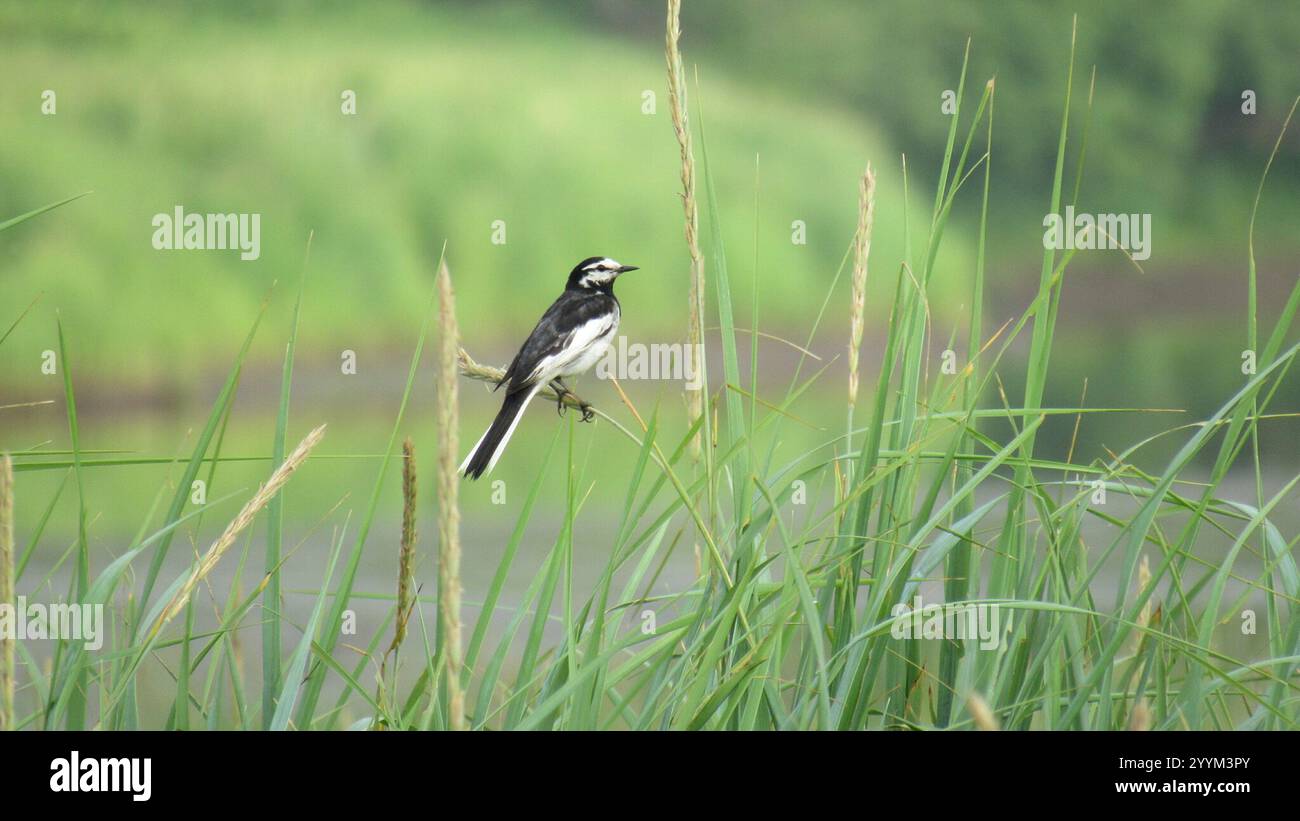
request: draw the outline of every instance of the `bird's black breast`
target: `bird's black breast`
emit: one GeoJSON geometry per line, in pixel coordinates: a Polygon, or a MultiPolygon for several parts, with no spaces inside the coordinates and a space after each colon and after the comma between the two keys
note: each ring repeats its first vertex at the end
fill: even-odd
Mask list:
{"type": "Polygon", "coordinates": [[[510,365],[499,384],[507,384],[510,392],[531,386],[529,379],[538,364],[547,357],[558,354],[569,344],[576,330],[591,322],[619,311],[619,303],[611,291],[588,289],[571,289],[563,292],[543,315],[510,365]]]}

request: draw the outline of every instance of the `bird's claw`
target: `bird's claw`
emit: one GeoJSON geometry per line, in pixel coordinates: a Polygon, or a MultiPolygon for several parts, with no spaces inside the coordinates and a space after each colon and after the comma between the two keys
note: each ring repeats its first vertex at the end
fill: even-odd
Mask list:
{"type": "Polygon", "coordinates": [[[568,389],[553,383],[552,387],[555,391],[558,415],[563,416],[568,408],[566,398],[575,402],[582,415],[582,422],[591,422],[595,416],[594,410],[590,404],[582,401],[568,389]]]}

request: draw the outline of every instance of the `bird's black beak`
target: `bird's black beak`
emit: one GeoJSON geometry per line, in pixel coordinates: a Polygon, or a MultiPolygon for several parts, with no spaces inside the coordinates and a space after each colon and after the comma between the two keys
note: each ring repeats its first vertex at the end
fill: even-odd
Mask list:
{"type": "Polygon", "coordinates": [[[638,266],[623,265],[618,270],[619,275],[628,272],[638,270],[638,266]]]}

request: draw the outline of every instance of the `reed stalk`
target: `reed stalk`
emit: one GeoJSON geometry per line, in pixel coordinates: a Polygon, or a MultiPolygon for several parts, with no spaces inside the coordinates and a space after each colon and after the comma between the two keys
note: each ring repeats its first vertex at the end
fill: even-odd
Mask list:
{"type": "Polygon", "coordinates": [[[1000,730],[1000,724],[995,715],[983,697],[976,693],[971,693],[967,700],[967,708],[977,729],[984,731],[995,731],[1000,730]]]}
{"type": "MultiPolygon", "coordinates": [[[[462,348],[458,348],[455,361],[457,369],[460,375],[473,380],[487,382],[495,384],[500,382],[504,376],[505,369],[487,365],[478,362],[462,348]]],[[[587,403],[571,390],[560,396],[548,385],[539,391],[539,396],[555,401],[560,401],[567,407],[580,409],[584,404],[590,407],[595,407],[591,403],[587,403]]]]}
{"type": "Polygon", "coordinates": [[[413,440],[408,437],[403,443],[402,495],[403,503],[399,557],[396,622],[394,638],[389,652],[396,652],[404,640],[412,607],[411,595],[415,549],[417,539],[416,526],[417,480],[413,440]]]}
{"type": "MultiPolygon", "coordinates": [[[[691,261],[689,294],[688,341],[701,369],[705,361],[702,335],[704,311],[704,264],[699,242],[699,214],[696,196],[696,179],[694,157],[687,105],[685,72],[679,45],[681,0],[667,0],[666,55],[671,118],[681,155],[682,196],[685,218],[685,237],[691,261]]],[[[701,379],[699,388],[687,389],[689,421],[693,425],[704,413],[705,380],[701,379]]],[[[692,457],[698,460],[700,453],[701,434],[697,431],[691,442],[692,457]]]]}
{"type": "Polygon", "coordinates": [[[172,598],[151,629],[152,635],[157,635],[167,623],[182,611],[197,585],[208,575],[235,541],[241,532],[249,526],[260,512],[280,490],[292,475],[305,461],[312,450],[323,438],[327,426],[321,425],[309,433],[245,505],[223,532],[208,549],[181,588],[172,598]]]}
{"type": "Polygon", "coordinates": [[[876,178],[869,162],[859,182],[858,220],[854,238],[854,256],[851,286],[850,335],[848,357],[849,372],[848,383],[847,420],[845,438],[845,455],[853,454],[853,442],[854,416],[859,387],[859,363],[865,316],[866,288],[868,277],[868,263],[874,219],[876,178]]]}
{"type": "Polygon", "coordinates": [[[466,730],[461,674],[462,660],[461,589],[458,494],[459,478],[457,471],[458,384],[457,379],[461,360],[455,309],[455,298],[448,268],[444,261],[440,266],[437,279],[440,307],[441,332],[439,355],[437,414],[439,444],[438,477],[439,578],[440,582],[439,609],[442,628],[448,699],[448,726],[454,730],[466,730]]]}
{"type": "MultiPolygon", "coordinates": [[[[0,605],[16,606],[15,587],[14,505],[14,490],[12,458],[6,453],[0,459],[0,605]]],[[[0,732],[14,728],[14,703],[16,668],[15,652],[17,637],[7,639],[0,633],[0,732]]]]}
{"type": "Polygon", "coordinates": [[[851,413],[856,404],[859,385],[859,357],[864,324],[868,263],[874,218],[875,196],[875,174],[869,162],[859,183],[859,198],[858,221],[854,241],[854,262],[852,275],[851,296],[850,341],[848,356],[849,365],[848,402],[851,413]]]}

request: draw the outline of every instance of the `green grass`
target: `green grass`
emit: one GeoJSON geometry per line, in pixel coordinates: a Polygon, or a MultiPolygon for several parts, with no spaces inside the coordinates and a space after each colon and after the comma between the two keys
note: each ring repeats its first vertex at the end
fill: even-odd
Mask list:
{"type": "MultiPolygon", "coordinates": [[[[961,370],[954,376],[939,372],[934,311],[948,220],[965,208],[984,226],[995,156],[994,88],[961,96],[928,220],[877,221],[876,237],[896,231],[894,243],[873,242],[872,272],[892,293],[876,386],[859,402],[860,427],[792,436],[826,372],[802,360],[783,393],[771,394],[740,364],[730,236],[742,236],[717,149],[698,134],[710,305],[722,345],[722,379],[711,384],[718,420],[711,458],[691,460],[689,427],[674,407],[628,409],[602,401],[600,427],[619,443],[593,453],[590,429],[568,416],[535,462],[490,583],[464,592],[477,605],[464,655],[467,719],[476,729],[970,729],[972,696],[988,704],[1002,727],[1020,729],[1295,729],[1300,722],[1300,576],[1292,554],[1300,534],[1286,533],[1275,514],[1293,504],[1299,476],[1266,488],[1258,433],[1264,425],[1295,425],[1274,402],[1300,350],[1292,332],[1300,297],[1298,283],[1271,328],[1248,316],[1259,365],[1203,419],[1125,444],[1102,458],[1041,456],[1034,447],[1043,425],[1127,409],[1043,404],[1071,254],[1044,250],[1036,299],[1005,327],[989,328],[981,313],[984,242],[978,242],[961,370]],[[890,634],[923,581],[952,601],[994,606],[1004,617],[998,648],[982,649],[977,640],[906,641],[890,634]],[[614,522],[594,584],[585,585],[576,565],[591,520],[614,522]],[[1016,401],[1003,389],[1006,352],[1029,345],[1016,401]],[[663,569],[694,549],[700,569],[691,583],[669,585],[663,569]],[[1242,610],[1262,606],[1260,643],[1238,639],[1242,610]],[[562,501],[557,522],[537,522],[538,501],[549,487],[562,501]],[[1254,498],[1231,498],[1226,481],[1235,470],[1254,477],[1254,498]],[[539,567],[521,564],[521,544],[550,541],[539,567]],[[1171,454],[1160,468],[1146,468],[1148,449],[1171,442],[1171,454]],[[517,601],[505,601],[511,579],[529,580],[517,601]]],[[[268,511],[264,575],[246,589],[240,581],[252,543],[245,541],[231,587],[194,597],[182,621],[155,635],[156,614],[187,577],[166,578],[163,559],[180,533],[203,546],[201,527],[248,490],[191,504],[191,483],[206,464],[208,480],[244,457],[223,455],[223,432],[262,313],[249,332],[188,458],[171,460],[179,478],[160,490],[133,543],[104,568],[90,567],[86,476],[134,469],[147,458],[85,448],[75,411],[77,328],[69,322],[60,350],[71,451],[15,454],[19,501],[38,521],[19,567],[19,589],[40,589],[21,573],[65,487],[77,490],[78,535],[70,550],[74,598],[109,603],[115,636],[98,655],[59,641],[49,673],[20,645],[19,727],[445,728],[450,724],[441,634],[424,623],[437,594],[422,593],[395,676],[377,683],[373,675],[395,614],[395,596],[356,590],[357,571],[366,554],[390,548],[370,538],[396,487],[394,462],[434,311],[426,300],[386,447],[363,464],[356,524],[348,500],[305,514],[333,533],[303,535],[322,578],[304,625],[290,625],[280,607],[286,546],[284,507],[302,503],[292,494],[268,511]],[[351,637],[340,629],[361,599],[378,599],[388,616],[351,637]],[[26,480],[52,470],[69,475],[47,501],[24,493],[26,480]],[[168,681],[168,708],[155,712],[144,691],[159,674],[168,681]],[[215,628],[196,633],[199,606],[213,613],[215,628]],[[269,665],[256,677],[243,670],[252,654],[269,665]]],[[[1091,101],[1080,99],[1071,52],[1049,209],[1072,202],[1086,176],[1084,139],[1091,101]]],[[[300,308],[314,299],[315,273],[301,284],[288,333],[277,409],[261,476],[283,460],[287,432],[299,419],[314,424],[312,406],[290,400],[300,308]]],[[[716,94],[706,81],[693,98],[693,121],[714,133],[716,94]]],[[[823,309],[808,338],[849,336],[823,309]]],[[[751,179],[757,222],[769,194],[765,181],[751,179]]],[[[845,295],[838,276],[824,276],[826,306],[845,295]]],[[[754,287],[750,313],[782,298],[754,287]]],[[[1253,231],[1241,277],[1253,291],[1253,231]]],[[[315,468],[344,471],[339,461],[317,457],[315,468]]],[[[756,246],[754,266],[772,264],[756,246]]]]}

